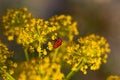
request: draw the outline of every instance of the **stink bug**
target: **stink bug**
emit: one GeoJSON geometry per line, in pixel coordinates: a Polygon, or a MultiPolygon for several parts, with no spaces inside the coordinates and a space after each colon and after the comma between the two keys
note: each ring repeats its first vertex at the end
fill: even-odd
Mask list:
{"type": "Polygon", "coordinates": [[[55,48],[59,47],[62,43],[62,39],[58,38],[59,39],[56,39],[53,45],[53,48],[55,48]]]}

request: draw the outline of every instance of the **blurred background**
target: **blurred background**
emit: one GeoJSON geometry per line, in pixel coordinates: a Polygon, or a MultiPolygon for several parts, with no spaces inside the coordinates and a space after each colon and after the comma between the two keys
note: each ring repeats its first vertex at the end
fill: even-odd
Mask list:
{"type": "MultiPolygon", "coordinates": [[[[47,19],[54,15],[61,14],[67,14],[72,16],[74,21],[77,21],[78,23],[78,28],[80,33],[80,37],[82,35],[87,35],[93,33],[104,36],[108,41],[110,45],[111,51],[111,52],[109,55],[108,61],[107,64],[104,64],[102,65],[100,70],[96,71],[89,71],[87,75],[84,75],[80,72],[77,73],[76,76],[73,77],[73,80],[105,80],[108,75],[118,75],[120,76],[120,35],[120,0],[0,0],[0,25],[1,23],[1,16],[5,14],[5,13],[8,8],[18,8],[27,7],[29,12],[33,14],[34,17],[40,18],[47,19]]],[[[0,40],[1,40],[6,43],[8,47],[12,50],[15,50],[15,53],[19,53],[19,49],[20,50],[21,50],[18,45],[14,44],[14,42],[7,42],[7,40],[5,36],[3,36],[3,32],[4,32],[0,27],[0,40]],[[16,48],[17,47],[19,48],[16,48]]],[[[17,60],[21,59],[19,57],[22,56],[20,57],[24,56],[21,54],[20,53],[18,58],[17,56],[16,59],[17,60]]]]}

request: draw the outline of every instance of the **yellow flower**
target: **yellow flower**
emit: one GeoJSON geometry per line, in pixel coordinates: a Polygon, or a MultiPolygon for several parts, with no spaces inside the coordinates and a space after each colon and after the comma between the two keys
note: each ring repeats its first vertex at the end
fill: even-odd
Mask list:
{"type": "Polygon", "coordinates": [[[27,8],[22,8],[18,9],[8,9],[6,13],[3,17],[2,20],[3,25],[5,29],[5,35],[8,36],[8,40],[13,40],[14,38],[14,36],[18,36],[20,32],[20,28],[24,27],[25,25],[26,24],[27,24],[32,17],[31,13],[27,13],[27,8]]]}
{"type": "Polygon", "coordinates": [[[10,41],[14,39],[14,37],[12,36],[8,36],[8,40],[10,41]]]}
{"type": "Polygon", "coordinates": [[[64,76],[64,75],[61,71],[61,66],[59,64],[51,62],[49,58],[48,57],[44,58],[42,61],[39,59],[35,59],[37,60],[33,59],[31,61],[27,62],[23,62],[19,68],[22,70],[19,74],[19,78],[18,76],[17,80],[28,80],[26,79],[31,80],[63,80],[64,76]]]}
{"type": "Polygon", "coordinates": [[[17,64],[13,62],[10,58],[12,58],[13,54],[13,52],[10,52],[7,47],[8,46],[4,45],[0,40],[0,75],[2,75],[2,76],[5,80],[9,80],[8,76],[5,75],[5,72],[7,72],[12,75],[14,72],[14,70],[17,66],[17,64]]]}
{"type": "Polygon", "coordinates": [[[56,38],[57,34],[55,31],[58,29],[54,26],[51,26],[48,21],[43,21],[45,20],[41,19],[32,18],[29,23],[24,26],[24,28],[21,28],[19,35],[17,39],[17,41],[18,43],[23,45],[24,47],[28,46],[26,47],[30,47],[30,46],[34,48],[36,50],[37,50],[38,53],[42,53],[41,52],[45,55],[47,55],[47,51],[43,48],[43,45],[46,44],[48,39],[51,39],[51,36],[54,36],[54,40],[56,38]]]}
{"type": "Polygon", "coordinates": [[[48,46],[47,49],[51,51],[53,48],[53,44],[50,42],[48,42],[48,46]]]}
{"type": "Polygon", "coordinates": [[[43,51],[44,56],[45,55],[47,55],[47,52],[45,48],[43,51]]]}
{"type": "Polygon", "coordinates": [[[37,52],[41,53],[42,51],[40,45],[37,49],[37,52]]]}
{"type": "Polygon", "coordinates": [[[72,65],[73,69],[71,70],[78,70],[78,68],[85,74],[88,72],[86,71],[88,68],[89,66],[90,70],[95,70],[99,69],[101,64],[104,63],[108,62],[107,61],[106,58],[107,60],[107,56],[110,51],[109,45],[104,37],[101,37],[97,35],[91,34],[91,35],[84,37],[79,38],[78,40],[79,44],[75,44],[75,43],[70,46],[67,47],[67,53],[64,58],[67,63],[71,65],[72,65]]]}
{"type": "Polygon", "coordinates": [[[77,23],[73,21],[72,22],[72,17],[68,15],[58,15],[60,16],[57,15],[55,16],[53,16],[53,17],[49,19],[51,25],[53,25],[57,27],[58,28],[59,28],[57,32],[58,34],[59,35],[63,37],[64,36],[68,37],[68,38],[71,42],[76,34],[77,36],[79,32],[78,33],[77,27],[77,23]]]}
{"type": "Polygon", "coordinates": [[[109,75],[111,76],[108,76],[106,80],[120,80],[120,76],[113,75],[109,75]]]}

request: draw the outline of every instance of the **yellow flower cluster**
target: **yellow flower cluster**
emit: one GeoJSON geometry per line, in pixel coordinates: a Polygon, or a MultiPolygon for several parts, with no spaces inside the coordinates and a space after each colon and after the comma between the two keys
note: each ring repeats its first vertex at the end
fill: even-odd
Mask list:
{"type": "Polygon", "coordinates": [[[6,75],[5,73],[7,72],[12,75],[14,72],[14,70],[17,66],[17,64],[13,62],[13,61],[8,58],[11,58],[13,56],[13,52],[9,52],[7,46],[6,48],[6,44],[5,46],[0,40],[0,75],[2,75],[5,80],[9,80],[9,79],[6,75]]]}
{"type": "MultiPolygon", "coordinates": [[[[41,19],[32,17],[31,13],[27,13],[27,8],[23,8],[19,9],[9,9],[6,14],[6,15],[3,16],[2,20],[5,31],[5,35],[8,36],[8,40],[12,40],[15,38],[18,44],[22,44],[24,50],[25,56],[27,61],[21,63],[19,68],[20,72],[15,72],[19,74],[18,75],[15,80],[64,80],[62,79],[69,80],[74,74],[74,73],[80,70],[81,71],[85,74],[87,74],[87,69],[94,70],[95,70],[99,69],[102,63],[106,63],[107,61],[108,54],[110,51],[109,45],[104,37],[99,36],[94,34],[89,35],[85,37],[81,37],[79,38],[77,43],[76,44],[73,40],[75,35],[78,35],[79,33],[77,29],[77,22],[73,21],[71,16],[67,15],[56,15],[46,20],[41,19]],[[62,62],[65,62],[72,66],[71,71],[65,78],[64,75],[61,71],[62,62]],[[62,44],[62,47],[57,47],[62,44]],[[28,54],[30,53],[36,53],[34,54],[28,54]],[[36,56],[36,59],[32,59],[33,57],[35,58],[36,56]],[[66,40],[63,39],[65,38],[66,40]],[[63,60],[61,59],[64,58],[63,60]]],[[[7,59],[10,58],[13,53],[9,52],[6,46],[0,42],[0,74],[2,74],[3,70],[3,69],[11,74],[14,72],[13,70],[17,65],[10,60],[7,59]]]]}
{"type": "Polygon", "coordinates": [[[22,63],[20,67],[21,67],[22,70],[21,71],[18,78],[16,79],[19,80],[63,80],[64,76],[63,72],[62,74],[61,71],[61,66],[58,64],[51,62],[49,58],[47,57],[45,58],[41,61],[40,59],[36,60],[38,59],[32,59],[31,61],[22,63]]]}
{"type": "Polygon", "coordinates": [[[56,16],[58,15],[51,17],[53,18],[48,19],[48,22],[46,19],[46,21],[42,19],[33,18],[31,14],[32,13],[27,13],[27,8],[23,8],[19,9],[9,9],[6,14],[6,15],[3,16],[3,25],[5,29],[5,33],[8,37],[8,40],[13,40],[16,35],[17,39],[17,42],[21,44],[26,48],[30,50],[30,52],[34,52],[36,51],[42,55],[47,55],[47,53],[46,49],[50,50],[54,49],[53,48],[53,44],[49,41],[54,40],[60,37],[60,38],[64,37],[68,37],[69,40],[72,41],[74,37],[74,35],[78,35],[77,24],[76,22],[73,22],[71,16],[67,15],[62,15],[56,16]],[[45,49],[43,46],[44,44],[48,44],[48,47],[45,49]]]}
{"type": "Polygon", "coordinates": [[[21,29],[20,34],[18,37],[18,43],[22,43],[23,45],[27,45],[34,42],[38,41],[40,44],[44,44],[47,40],[49,37],[50,33],[51,33],[56,30],[57,30],[57,27],[53,26],[50,26],[48,21],[44,21],[41,19],[37,19],[33,18],[35,19],[31,19],[28,25],[27,23],[24,28],[21,29]]]}
{"type": "Polygon", "coordinates": [[[58,33],[53,33],[56,29],[57,31],[57,27],[53,26],[50,25],[48,21],[43,21],[45,20],[39,19],[34,18],[30,20],[29,24],[27,24],[24,26],[25,27],[21,29],[20,32],[19,37],[18,35],[17,42],[19,43],[24,45],[22,46],[29,47],[31,52],[34,51],[32,52],[36,51],[41,54],[46,55],[47,55],[47,53],[46,49],[43,49],[43,45],[46,44],[48,39],[50,39],[51,36],[55,36],[56,38],[57,34],[58,33]]]}
{"type": "Polygon", "coordinates": [[[67,49],[67,53],[65,57],[66,62],[71,65],[72,65],[72,70],[74,71],[79,69],[81,71],[85,74],[88,72],[86,71],[90,66],[90,70],[96,70],[100,68],[100,66],[102,63],[106,63],[107,60],[106,60],[108,56],[108,54],[105,54],[109,52],[110,52],[109,45],[105,39],[104,37],[101,37],[97,35],[92,34],[88,36],[82,38],[82,37],[78,39],[79,44],[75,44],[68,47],[67,49]]]}
{"type": "Polygon", "coordinates": [[[51,24],[61,28],[59,29],[58,34],[58,35],[63,36],[67,36],[70,41],[72,41],[75,35],[78,35],[79,33],[77,29],[77,23],[72,21],[72,17],[68,15],[59,15],[61,16],[55,15],[57,16],[54,16],[51,18],[49,20],[51,24]]]}
{"type": "Polygon", "coordinates": [[[120,80],[120,76],[112,75],[110,76],[105,80],[120,80]]]}
{"type": "Polygon", "coordinates": [[[29,21],[32,17],[31,13],[27,13],[27,8],[23,8],[19,9],[8,9],[6,15],[3,16],[2,20],[5,31],[5,35],[8,36],[8,40],[13,40],[15,35],[17,35],[15,36],[19,35],[19,32],[21,31],[19,31],[21,27],[24,27],[24,24],[28,23],[29,21]]]}

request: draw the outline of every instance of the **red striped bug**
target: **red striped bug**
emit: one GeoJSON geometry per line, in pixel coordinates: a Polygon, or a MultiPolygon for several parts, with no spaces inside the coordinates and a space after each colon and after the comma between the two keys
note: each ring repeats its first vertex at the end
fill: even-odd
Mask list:
{"type": "Polygon", "coordinates": [[[57,38],[53,44],[53,48],[58,48],[62,43],[62,39],[58,38],[58,40],[57,38]]]}

